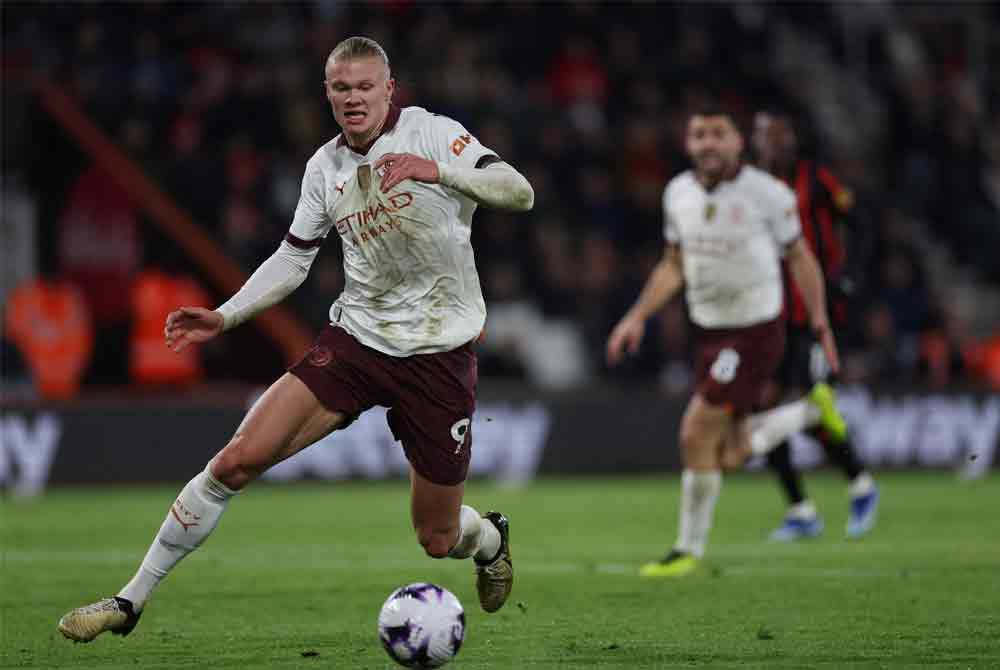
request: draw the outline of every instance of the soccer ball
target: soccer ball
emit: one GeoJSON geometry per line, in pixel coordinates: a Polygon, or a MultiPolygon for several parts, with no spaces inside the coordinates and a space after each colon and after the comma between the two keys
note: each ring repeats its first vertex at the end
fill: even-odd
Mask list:
{"type": "Polygon", "coordinates": [[[457,654],[463,642],[465,633],[465,619],[463,607],[455,596],[446,589],[431,583],[414,583],[399,588],[390,594],[381,609],[378,619],[378,633],[380,641],[390,657],[401,665],[410,668],[435,668],[445,665],[457,654]]]}

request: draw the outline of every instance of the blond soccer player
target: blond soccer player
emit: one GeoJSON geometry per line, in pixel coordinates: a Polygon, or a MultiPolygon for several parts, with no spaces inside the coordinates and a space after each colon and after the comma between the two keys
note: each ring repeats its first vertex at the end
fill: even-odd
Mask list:
{"type": "Polygon", "coordinates": [[[233,497],[273,465],[348,424],[373,405],[389,406],[388,424],[410,462],[412,524],[418,541],[430,557],[474,558],[480,604],[489,613],[502,607],[514,583],[507,519],[497,511],[481,515],[462,503],[472,444],[472,417],[475,407],[476,355],[471,346],[483,328],[486,313],[470,241],[472,216],[478,205],[513,211],[531,210],[535,194],[526,179],[455,121],[417,107],[398,108],[392,101],[395,85],[385,51],[372,39],[352,36],[335,47],[325,65],[325,92],[341,133],[318,150],[305,167],[301,193],[290,229],[277,251],[261,265],[239,291],[215,311],[185,306],[169,315],[165,328],[166,343],[176,350],[214,338],[288,296],[302,282],[329,234],[343,247],[346,287],[330,308],[330,320],[311,349],[260,397],[224,448],[180,491],[134,577],[114,596],[68,612],[57,627],[68,638],[85,643],[106,631],[126,636],[134,628],[153,591],[182,558],[199,547],[213,531],[233,497]]]}

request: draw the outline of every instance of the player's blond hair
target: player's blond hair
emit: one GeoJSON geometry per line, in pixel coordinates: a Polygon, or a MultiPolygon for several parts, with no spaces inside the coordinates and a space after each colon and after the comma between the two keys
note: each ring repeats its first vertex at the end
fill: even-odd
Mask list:
{"type": "Polygon", "coordinates": [[[382,61],[388,71],[390,67],[389,59],[384,49],[373,39],[361,36],[352,36],[340,42],[331,52],[327,60],[328,64],[335,61],[350,61],[373,57],[382,61]]]}

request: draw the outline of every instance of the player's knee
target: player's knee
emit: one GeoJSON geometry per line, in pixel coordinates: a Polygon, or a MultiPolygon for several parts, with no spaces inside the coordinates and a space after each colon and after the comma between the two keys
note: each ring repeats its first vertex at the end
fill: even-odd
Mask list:
{"type": "Polygon", "coordinates": [[[682,430],[680,437],[680,442],[684,465],[688,467],[701,468],[709,468],[718,466],[718,456],[713,447],[705,438],[694,431],[682,430]]]}
{"type": "Polygon", "coordinates": [[[433,558],[443,558],[447,556],[455,543],[457,532],[457,528],[436,529],[432,528],[417,527],[417,539],[428,555],[433,558]]]}
{"type": "Polygon", "coordinates": [[[246,461],[245,456],[246,450],[239,448],[244,440],[244,436],[236,436],[228,443],[226,447],[215,456],[210,466],[212,475],[223,485],[233,490],[241,490],[261,474],[263,470],[246,461]]]}

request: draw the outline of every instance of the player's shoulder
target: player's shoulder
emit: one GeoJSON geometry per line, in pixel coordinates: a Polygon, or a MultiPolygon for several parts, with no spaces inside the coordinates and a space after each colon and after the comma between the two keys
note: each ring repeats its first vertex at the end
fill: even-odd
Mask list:
{"type": "Polygon", "coordinates": [[[400,125],[428,130],[443,128],[449,129],[454,127],[460,125],[457,121],[445,115],[433,112],[424,108],[416,106],[410,106],[401,108],[400,125]]]}
{"type": "Polygon", "coordinates": [[[400,118],[401,122],[430,122],[439,115],[432,112],[422,107],[416,106],[408,106],[400,108],[400,118]]]}
{"type": "Polygon", "coordinates": [[[741,169],[740,180],[745,188],[755,195],[769,199],[780,200],[795,199],[795,194],[785,183],[764,170],[752,165],[744,165],[741,169]]]}
{"type": "Polygon", "coordinates": [[[698,188],[698,184],[693,171],[689,169],[682,172],[674,176],[666,185],[664,189],[663,198],[665,203],[683,193],[698,188]]]}
{"type": "Polygon", "coordinates": [[[748,187],[769,190],[778,190],[781,188],[788,188],[783,182],[766,171],[755,166],[747,164],[742,166],[739,177],[748,187]]]}
{"type": "Polygon", "coordinates": [[[340,160],[338,152],[346,150],[346,144],[341,141],[342,134],[339,134],[319,147],[306,163],[306,171],[323,171],[328,168],[332,167],[340,160]]]}

